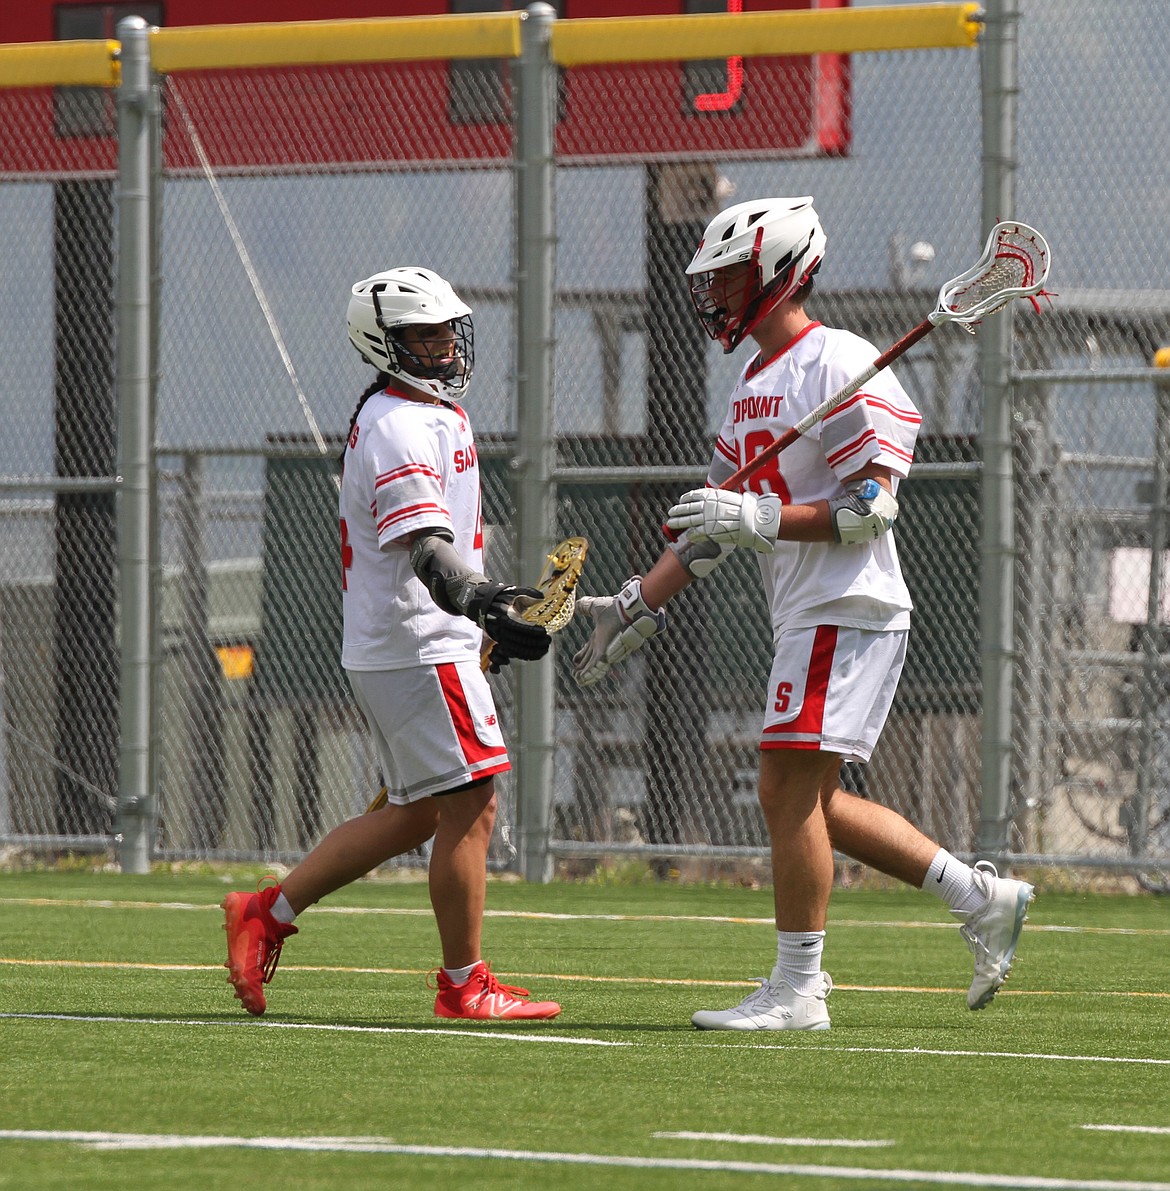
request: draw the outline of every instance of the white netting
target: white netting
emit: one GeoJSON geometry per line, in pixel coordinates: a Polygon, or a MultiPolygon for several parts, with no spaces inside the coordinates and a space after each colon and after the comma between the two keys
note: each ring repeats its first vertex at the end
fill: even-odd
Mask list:
{"type": "Polygon", "coordinates": [[[1004,222],[996,225],[988,239],[984,254],[976,266],[945,284],[940,291],[936,310],[930,317],[933,323],[952,321],[968,325],[999,309],[1015,298],[1034,297],[1041,293],[1049,272],[1050,252],[1044,237],[1030,226],[1013,222],[1004,222]]]}

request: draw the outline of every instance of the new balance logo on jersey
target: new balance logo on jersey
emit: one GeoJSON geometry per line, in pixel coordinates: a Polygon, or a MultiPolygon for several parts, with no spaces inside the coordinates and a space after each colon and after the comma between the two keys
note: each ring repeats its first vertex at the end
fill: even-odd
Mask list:
{"type": "Polygon", "coordinates": [[[490,714],[484,717],[484,721],[485,725],[490,727],[495,726],[497,722],[497,718],[495,714],[490,714]]]}
{"type": "Polygon", "coordinates": [[[461,473],[475,467],[477,463],[477,451],[475,445],[468,446],[470,447],[457,449],[454,454],[454,461],[456,473],[461,473]]]}
{"type": "Polygon", "coordinates": [[[733,401],[733,419],[735,423],[777,417],[780,411],[780,407],[784,399],[783,395],[776,395],[766,396],[754,395],[733,401]]]}

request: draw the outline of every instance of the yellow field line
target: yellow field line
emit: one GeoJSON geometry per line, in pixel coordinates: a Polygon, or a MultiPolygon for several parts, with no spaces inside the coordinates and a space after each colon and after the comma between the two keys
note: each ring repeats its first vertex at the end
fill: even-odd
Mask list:
{"type": "MultiPolygon", "coordinates": [[[[513,978],[600,984],[730,988],[751,987],[755,981],[629,976],[606,976],[566,973],[500,972],[496,975],[513,978]]],[[[178,964],[106,961],[61,960],[0,957],[0,966],[70,969],[195,972],[216,972],[224,968],[223,964],[178,964]]],[[[997,996],[1038,997],[1089,997],[1170,999],[1170,992],[1137,990],[1004,990],[997,996]]],[[[281,964],[281,973],[326,973],[351,975],[426,976],[429,970],[385,967],[369,967],[281,964]]],[[[834,984],[837,990],[868,993],[957,994],[967,991],[961,988],[893,985],[877,986],[834,984]]]]}
{"type": "MultiPolygon", "coordinates": [[[[641,923],[709,923],[773,927],[772,918],[708,915],[597,914],[488,909],[484,917],[541,921],[604,921],[641,923]]],[[[0,897],[0,906],[61,907],[103,909],[157,909],[205,912],[220,911],[217,903],[152,902],[127,900],[0,897]]],[[[1170,937],[1170,928],[1119,928],[1053,924],[1035,924],[1028,922],[1028,933],[1059,933],[1109,936],[1170,937]]],[[[861,928],[955,930],[959,924],[953,921],[829,919],[829,928],[861,928]]],[[[432,913],[430,907],[357,907],[318,905],[312,908],[312,914],[430,917],[432,913]]]]}

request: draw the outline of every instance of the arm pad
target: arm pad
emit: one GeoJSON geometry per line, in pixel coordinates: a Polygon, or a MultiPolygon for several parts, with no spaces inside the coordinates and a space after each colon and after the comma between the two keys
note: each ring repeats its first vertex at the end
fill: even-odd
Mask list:
{"type": "Polygon", "coordinates": [[[836,540],[841,543],[851,544],[873,541],[890,530],[897,518],[899,509],[896,499],[876,480],[869,478],[850,482],[845,488],[845,496],[828,501],[831,520],[836,540]]]}
{"type": "Polygon", "coordinates": [[[670,547],[687,573],[694,579],[705,578],[735,550],[734,545],[707,539],[694,539],[688,530],[670,547]]]}
{"type": "Polygon", "coordinates": [[[444,611],[452,615],[468,615],[468,608],[480,585],[488,582],[486,577],[468,566],[455,550],[453,544],[453,535],[445,528],[423,529],[411,544],[410,561],[415,574],[428,590],[437,605],[444,611]]]}

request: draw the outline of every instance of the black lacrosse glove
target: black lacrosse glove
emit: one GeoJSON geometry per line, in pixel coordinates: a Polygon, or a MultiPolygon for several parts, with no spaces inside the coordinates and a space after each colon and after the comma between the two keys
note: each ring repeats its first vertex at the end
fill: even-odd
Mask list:
{"type": "Polygon", "coordinates": [[[536,660],[546,655],[550,647],[551,639],[544,627],[522,621],[513,611],[513,602],[522,596],[521,608],[530,599],[542,597],[537,589],[515,587],[488,581],[477,585],[465,609],[465,615],[477,623],[496,644],[489,667],[494,672],[512,660],[536,660]]]}

